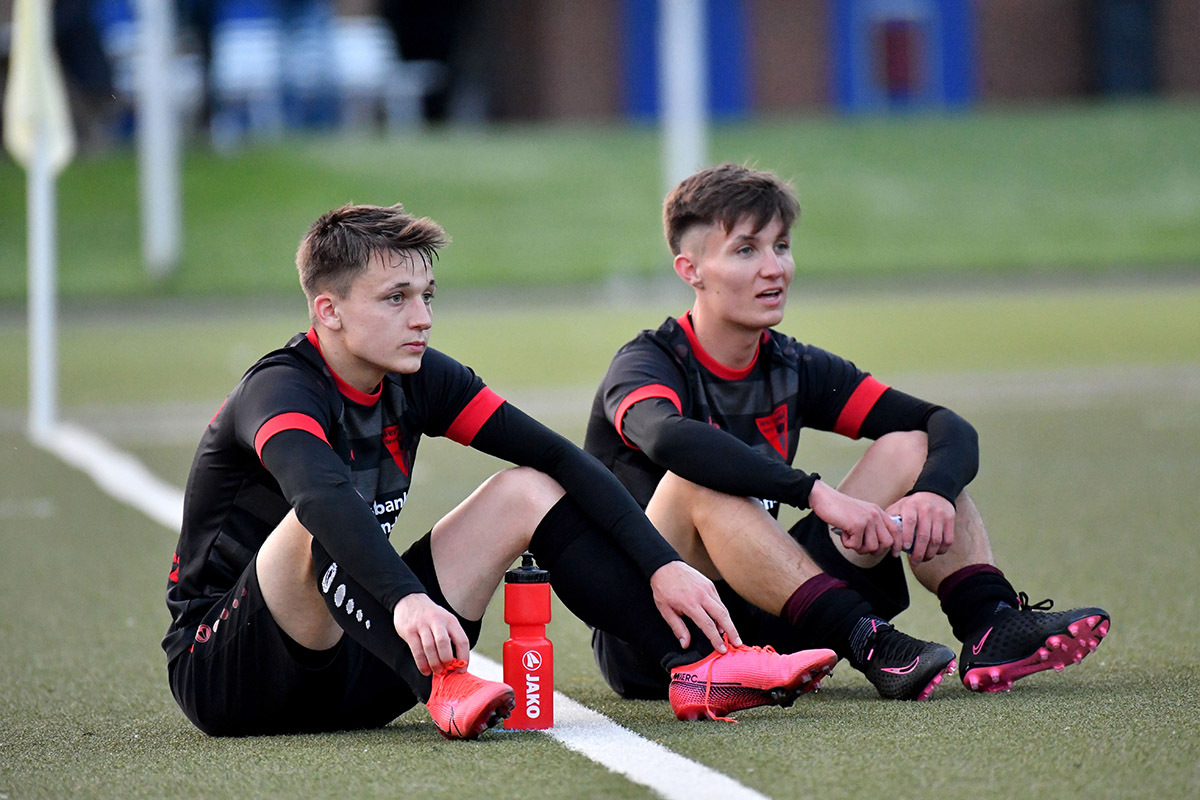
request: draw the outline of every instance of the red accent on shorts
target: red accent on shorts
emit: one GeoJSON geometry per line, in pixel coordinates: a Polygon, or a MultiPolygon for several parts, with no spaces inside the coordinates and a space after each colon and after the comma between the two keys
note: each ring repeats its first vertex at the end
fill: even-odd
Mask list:
{"type": "Polygon", "coordinates": [[[865,418],[879,398],[889,387],[868,374],[854,390],[840,413],[834,428],[835,432],[853,439],[859,438],[861,426],[865,418]]]}
{"type": "MultiPolygon", "coordinates": [[[[382,384],[372,393],[363,392],[343,380],[329,365],[326,359],[326,367],[333,378],[336,386],[342,395],[356,404],[367,406],[371,406],[378,402],[382,393],[382,384]]],[[[314,328],[310,328],[305,336],[318,351],[324,361],[324,356],[320,346],[319,339],[314,328]]]]}
{"type": "Polygon", "coordinates": [[[176,583],[179,581],[179,575],[180,561],[177,553],[173,553],[173,568],[169,574],[169,581],[176,583]]]}
{"type": "Polygon", "coordinates": [[[298,430],[310,433],[329,445],[325,432],[317,421],[309,415],[298,412],[287,412],[278,415],[266,421],[259,429],[255,437],[254,447],[261,461],[262,448],[271,437],[285,430],[298,430]]]}
{"type": "Polygon", "coordinates": [[[466,406],[446,431],[445,437],[464,445],[469,445],[479,430],[499,407],[503,404],[505,400],[485,386],[466,406]]]}
{"type": "Polygon", "coordinates": [[[719,378],[726,380],[739,380],[748,376],[756,365],[762,344],[768,340],[769,334],[765,329],[762,333],[760,340],[750,364],[746,368],[736,370],[725,366],[718,361],[702,347],[697,337],[691,322],[690,312],[677,319],[684,332],[699,362],[707,369],[719,378]]]}
{"type": "Polygon", "coordinates": [[[652,384],[637,388],[626,396],[619,405],[615,415],[615,426],[618,433],[626,445],[634,449],[640,449],[623,436],[623,419],[629,408],[640,401],[653,398],[661,398],[670,401],[678,411],[682,414],[681,402],[676,392],[669,387],[659,384],[652,384]]]}
{"type": "Polygon", "coordinates": [[[769,416],[755,419],[757,427],[772,446],[786,459],[787,455],[788,421],[786,405],[780,405],[769,416]]]}

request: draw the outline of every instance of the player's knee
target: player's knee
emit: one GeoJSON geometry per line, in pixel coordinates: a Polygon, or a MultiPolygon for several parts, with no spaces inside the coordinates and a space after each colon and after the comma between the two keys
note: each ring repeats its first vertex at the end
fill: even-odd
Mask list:
{"type": "Polygon", "coordinates": [[[504,506],[513,519],[526,520],[531,523],[527,526],[531,531],[534,526],[562,497],[565,493],[560,484],[548,475],[538,470],[528,467],[515,467],[496,473],[483,484],[489,492],[494,492],[504,500],[504,506]]]}
{"type": "Polygon", "coordinates": [[[706,516],[727,514],[737,507],[754,502],[749,498],[733,496],[690,481],[675,474],[669,472],[664,475],[656,489],[654,499],[660,505],[667,503],[678,509],[685,509],[694,521],[706,516]]]}
{"type": "Polygon", "coordinates": [[[907,474],[911,473],[914,481],[924,467],[928,452],[928,437],[924,431],[901,431],[887,434],[879,438],[870,448],[897,469],[907,474]]]}

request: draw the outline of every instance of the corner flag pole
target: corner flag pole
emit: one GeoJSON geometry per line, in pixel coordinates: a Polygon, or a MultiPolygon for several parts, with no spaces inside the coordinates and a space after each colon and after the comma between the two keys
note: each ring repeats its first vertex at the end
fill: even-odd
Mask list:
{"type": "Polygon", "coordinates": [[[36,441],[46,438],[58,421],[58,365],[56,295],[56,174],[69,162],[74,150],[74,138],[62,76],[53,51],[49,0],[16,0],[14,5],[9,80],[4,99],[5,128],[4,145],[27,172],[28,288],[29,337],[29,405],[28,432],[36,441]]]}
{"type": "Polygon", "coordinates": [[[707,80],[708,66],[707,55],[706,12],[704,0],[659,0],[659,81],[661,122],[663,134],[663,176],[666,190],[673,188],[677,183],[705,165],[707,160],[707,80]]]}

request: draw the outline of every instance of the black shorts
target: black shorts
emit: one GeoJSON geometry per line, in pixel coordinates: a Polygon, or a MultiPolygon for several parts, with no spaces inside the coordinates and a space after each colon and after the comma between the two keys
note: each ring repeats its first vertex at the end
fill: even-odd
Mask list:
{"type": "MultiPolygon", "coordinates": [[[[825,573],[843,580],[870,602],[876,614],[889,620],[908,607],[909,599],[904,571],[900,559],[885,557],[877,566],[867,569],[857,567],[846,560],[833,542],[826,523],[811,513],[801,518],[788,532],[804,548],[825,573]]],[[[669,676],[656,660],[609,633],[593,629],[592,640],[594,658],[607,683],[620,696],[631,699],[661,699],[667,696],[669,676]]],[[[739,596],[723,582],[717,582],[717,588],[743,641],[752,645],[770,645],[779,651],[787,653],[827,645],[801,637],[794,627],[779,616],[760,609],[739,596]]]]}
{"type": "MultiPolygon", "coordinates": [[[[330,650],[315,651],[302,647],[281,630],[265,605],[257,579],[255,559],[248,565],[233,588],[216,603],[202,621],[194,645],[167,665],[171,691],[187,717],[201,730],[211,735],[254,735],[317,732],[382,727],[419,702],[417,696],[395,671],[347,634],[330,650]]],[[[428,533],[401,555],[436,603],[449,609],[435,575],[428,533]]],[[[478,639],[481,623],[458,618],[473,646],[478,639]]],[[[379,622],[391,626],[390,618],[379,622]]]]}

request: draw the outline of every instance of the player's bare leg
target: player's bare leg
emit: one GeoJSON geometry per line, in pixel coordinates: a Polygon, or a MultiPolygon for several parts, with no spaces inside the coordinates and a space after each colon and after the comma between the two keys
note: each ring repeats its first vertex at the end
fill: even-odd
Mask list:
{"type": "Polygon", "coordinates": [[[526,467],[518,467],[504,470],[492,476],[434,526],[431,543],[434,563],[445,597],[459,614],[469,619],[481,618],[505,571],[528,547],[534,530],[549,510],[566,493],[557,482],[542,472],[526,467]]]}
{"type": "Polygon", "coordinates": [[[967,566],[981,564],[996,566],[987,533],[978,508],[968,493],[964,491],[956,498],[955,529],[955,541],[947,552],[929,561],[912,565],[912,571],[917,580],[930,591],[936,593],[939,586],[945,578],[967,566]]]}
{"type": "MultiPolygon", "coordinates": [[[[885,509],[911,490],[924,465],[927,455],[927,437],[924,432],[915,431],[887,434],[872,444],[838,487],[838,491],[853,497],[871,502],[885,509]]],[[[990,545],[979,510],[965,490],[955,501],[954,543],[947,552],[929,561],[913,565],[913,574],[923,586],[934,592],[945,577],[968,565],[977,564],[995,565],[990,545]]],[[[860,567],[872,567],[887,555],[875,556],[856,553],[842,546],[840,536],[830,533],[846,560],[860,567]]]]}
{"type": "Polygon", "coordinates": [[[686,562],[713,580],[724,580],[745,599],[764,610],[778,614],[797,587],[821,571],[808,554],[757,501],[718,492],[698,485],[668,472],[660,482],[646,510],[649,519],[686,562]]]}
{"type": "Polygon", "coordinates": [[[927,699],[953,665],[953,652],[939,644],[912,639],[878,618],[859,594],[824,573],[806,552],[756,500],[739,498],[706,489],[669,473],[662,479],[647,509],[647,516],[688,562],[715,579],[724,579],[738,594],[758,607],[781,616],[830,645],[864,673],[883,697],[898,699],[927,699]]]}
{"type": "Polygon", "coordinates": [[[312,535],[301,525],[293,509],[283,519],[258,551],[256,562],[257,577],[265,603],[273,618],[283,631],[300,645],[313,650],[326,650],[336,645],[343,634],[342,628],[334,621],[318,588],[312,556],[312,535]]]}

